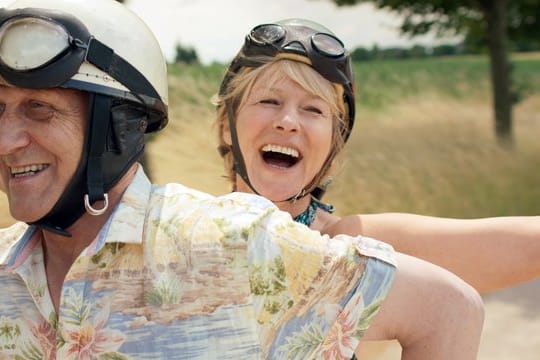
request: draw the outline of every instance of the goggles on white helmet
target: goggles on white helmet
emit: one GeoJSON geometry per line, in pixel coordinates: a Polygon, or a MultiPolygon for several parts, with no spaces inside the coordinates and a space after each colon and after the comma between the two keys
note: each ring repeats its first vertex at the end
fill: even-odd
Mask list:
{"type": "Polygon", "coordinates": [[[140,103],[150,110],[155,110],[151,117],[147,132],[155,131],[165,126],[166,118],[160,115],[166,113],[166,105],[162,102],[158,93],[146,77],[127,61],[118,55],[109,47],[91,35],[87,28],[76,18],[67,14],[41,9],[24,8],[11,10],[0,9],[0,83],[27,88],[39,88],[66,87],[113,96],[140,103]],[[85,62],[90,63],[109,76],[111,82],[117,81],[129,91],[125,91],[114,87],[102,86],[91,82],[87,82],[73,78],[85,62]]]}

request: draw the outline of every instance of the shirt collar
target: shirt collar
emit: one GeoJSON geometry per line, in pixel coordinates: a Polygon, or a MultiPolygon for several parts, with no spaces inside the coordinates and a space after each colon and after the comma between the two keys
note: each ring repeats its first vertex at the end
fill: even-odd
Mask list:
{"type": "MultiPolygon", "coordinates": [[[[95,251],[101,248],[104,243],[110,243],[117,242],[121,243],[138,244],[142,243],[142,238],[146,214],[152,186],[143,169],[139,166],[135,175],[110,217],[98,235],[98,239],[89,246],[94,248],[86,250],[95,251]]],[[[33,244],[31,241],[36,230],[34,226],[28,226],[23,223],[18,223],[8,228],[0,231],[0,254],[0,266],[12,266],[17,262],[23,261],[33,244]]]]}
{"type": "Polygon", "coordinates": [[[108,222],[102,230],[99,236],[104,236],[106,243],[115,242],[134,244],[141,244],[147,210],[151,193],[152,186],[144,171],[140,165],[139,165],[136,173],[132,181],[124,193],[119,203],[113,212],[108,222]]]}
{"type": "Polygon", "coordinates": [[[0,231],[0,240],[2,243],[0,246],[0,266],[10,266],[15,262],[17,255],[21,253],[29,244],[35,231],[34,227],[21,222],[18,222],[13,225],[0,231]]]}

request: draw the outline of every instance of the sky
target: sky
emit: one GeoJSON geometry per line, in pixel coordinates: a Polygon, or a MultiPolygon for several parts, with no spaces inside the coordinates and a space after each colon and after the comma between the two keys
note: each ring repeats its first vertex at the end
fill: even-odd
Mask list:
{"type": "Polygon", "coordinates": [[[231,60],[242,45],[244,37],[255,25],[283,19],[299,17],[309,19],[320,23],[331,29],[345,44],[351,50],[360,46],[371,48],[376,43],[379,47],[406,46],[415,43],[429,45],[438,42],[433,36],[426,36],[412,40],[400,35],[397,26],[401,23],[398,16],[376,9],[369,4],[362,4],[349,7],[338,7],[330,0],[126,0],[126,4],[146,22],[155,34],[168,61],[174,61],[176,44],[194,48],[203,64],[214,62],[227,62],[231,60]]]}

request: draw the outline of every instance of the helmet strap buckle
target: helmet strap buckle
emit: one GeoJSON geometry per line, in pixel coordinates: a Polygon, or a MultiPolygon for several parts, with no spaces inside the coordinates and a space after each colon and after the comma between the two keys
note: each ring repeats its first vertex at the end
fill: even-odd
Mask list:
{"type": "Polygon", "coordinates": [[[93,208],[89,201],[89,195],[87,194],[84,195],[84,205],[86,210],[89,214],[93,216],[97,216],[101,215],[107,211],[108,207],[108,195],[106,192],[104,195],[104,204],[102,208],[101,209],[97,209],[93,208]]]}

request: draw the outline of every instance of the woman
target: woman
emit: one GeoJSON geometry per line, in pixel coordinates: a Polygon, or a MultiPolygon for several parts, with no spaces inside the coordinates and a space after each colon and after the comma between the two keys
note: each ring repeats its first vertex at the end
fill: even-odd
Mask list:
{"type": "Polygon", "coordinates": [[[279,23],[258,25],[248,34],[244,46],[231,64],[221,86],[217,103],[219,148],[234,190],[257,193],[271,200],[281,209],[290,213],[296,220],[331,236],[338,234],[361,234],[388,242],[398,251],[422,258],[452,271],[482,293],[513,285],[537,277],[540,273],[540,263],[536,260],[540,255],[540,217],[503,217],[468,220],[442,218],[400,213],[391,213],[347,216],[342,218],[332,214],[333,207],[320,201],[331,166],[348,138],[354,122],[354,84],[350,58],[340,41],[327,29],[317,24],[300,20],[288,20],[279,23]],[[293,42],[287,32],[294,24],[302,24],[314,31],[299,32],[293,42]],[[299,106],[293,110],[290,97],[308,93],[305,102],[298,101],[299,106]],[[292,79],[290,94],[277,85],[284,79],[292,79]],[[311,69],[315,76],[299,75],[311,69]],[[332,117],[333,121],[324,123],[319,118],[332,117]]]}
{"type": "MultiPolygon", "coordinates": [[[[260,194],[275,202],[281,209],[289,212],[300,221],[319,231],[331,225],[337,226],[336,219],[315,210],[329,207],[315,200],[311,193],[320,194],[319,184],[348,135],[354,114],[354,101],[349,60],[340,41],[319,25],[304,21],[289,20],[275,24],[258,26],[247,36],[245,46],[233,62],[221,87],[218,107],[221,150],[226,159],[235,190],[260,194]]],[[[378,314],[365,323],[363,340],[377,340],[398,339],[403,347],[403,358],[418,359],[475,358],[477,327],[480,315],[478,297],[470,292],[471,288],[449,272],[423,261],[401,254],[397,254],[398,267],[395,281],[378,314]]],[[[365,279],[376,287],[382,280],[374,276],[365,279]]]]}

